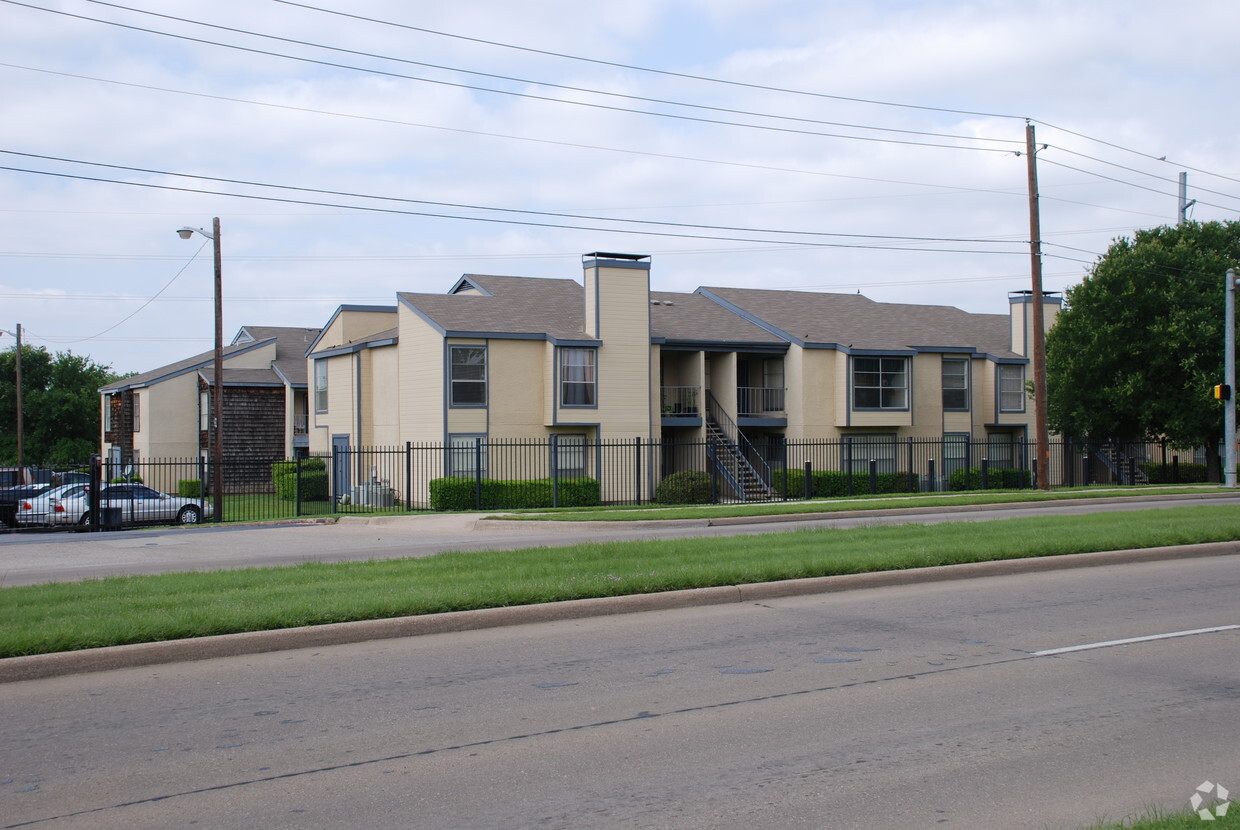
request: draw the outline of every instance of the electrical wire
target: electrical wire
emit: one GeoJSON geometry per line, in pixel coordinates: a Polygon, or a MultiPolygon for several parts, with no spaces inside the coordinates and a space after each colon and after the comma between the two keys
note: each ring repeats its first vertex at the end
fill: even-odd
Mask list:
{"type": "Polygon", "coordinates": [[[326,67],[456,88],[592,109],[717,126],[726,126],[785,134],[900,145],[979,152],[1008,153],[1009,149],[977,147],[833,133],[730,121],[671,113],[663,113],[582,101],[570,101],[551,97],[421,77],[385,70],[360,67],[329,61],[283,54],[277,52],[215,41],[151,29],[37,6],[17,0],[0,0],[0,2],[49,13],[169,38],[326,67]]]}
{"type": "MultiPolygon", "coordinates": [[[[371,195],[350,192],[266,183],[87,161],[0,149],[0,154],[117,170],[301,193],[478,211],[647,226],[774,235],[879,240],[889,242],[935,242],[961,244],[1001,244],[1007,240],[857,234],[709,225],[648,220],[601,217],[578,214],[508,208],[371,195]]],[[[375,208],[294,200],[129,182],[10,167],[0,167],[14,171],[148,187],[301,204],[336,207],[352,210],[384,210],[375,208]]],[[[441,218],[494,222],[630,233],[644,233],[638,230],[582,228],[476,217],[392,210],[392,212],[441,218]]],[[[690,236],[689,238],[719,239],[713,236],[690,236]]],[[[767,241],[746,239],[734,241],[767,241]]]]}

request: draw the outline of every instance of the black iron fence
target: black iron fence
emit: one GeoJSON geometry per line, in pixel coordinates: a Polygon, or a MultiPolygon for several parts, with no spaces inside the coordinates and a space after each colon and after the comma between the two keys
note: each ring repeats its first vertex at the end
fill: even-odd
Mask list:
{"type": "MultiPolygon", "coordinates": [[[[143,459],[116,469],[100,466],[100,490],[122,483],[139,484],[199,509],[175,511],[176,520],[255,522],[337,514],[588,506],[621,504],[774,501],[889,493],[917,493],[1037,487],[1034,443],[1009,439],[972,442],[959,435],[932,440],[861,436],[829,441],[785,441],[775,437],[747,442],[742,449],[722,436],[694,442],[652,442],[641,439],[588,442],[580,436],[554,436],[541,440],[504,441],[479,438],[443,443],[339,449],[329,454],[291,459],[226,459],[223,496],[210,492],[212,469],[208,459],[143,459]]],[[[1050,444],[1050,488],[1205,481],[1205,451],[1176,451],[1162,444],[1122,445],[1065,441],[1050,444]]]]}

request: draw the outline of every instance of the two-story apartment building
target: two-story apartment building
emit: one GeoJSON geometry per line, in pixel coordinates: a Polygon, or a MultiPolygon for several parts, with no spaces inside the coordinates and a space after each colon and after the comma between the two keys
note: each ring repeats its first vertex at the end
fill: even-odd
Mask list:
{"type": "MultiPolygon", "coordinates": [[[[308,352],[312,382],[311,452],[362,446],[428,442],[445,445],[444,475],[471,475],[480,462],[489,476],[532,474],[528,471],[498,469],[483,450],[491,441],[556,438],[558,474],[592,474],[585,448],[610,439],[641,439],[647,442],[716,442],[775,457],[785,441],[850,439],[868,445],[867,459],[907,437],[943,439],[945,465],[955,446],[986,439],[1001,462],[1005,445],[1029,432],[1034,417],[1025,395],[1032,299],[1025,293],[1011,297],[1009,314],[971,314],[952,307],[879,303],[858,295],[760,289],[702,288],[691,294],[651,291],[649,256],[597,253],[584,256],[582,280],[465,275],[444,294],[400,293],[394,306],[341,306],[308,352]]],[[[1059,300],[1046,296],[1047,324],[1052,324],[1059,300]]]]}
{"type": "MultiPolygon", "coordinates": [[[[308,445],[308,404],[306,351],[319,335],[318,328],[244,326],[224,350],[224,454],[234,475],[242,475],[239,460],[256,462],[255,475],[269,470],[269,462],[307,452],[308,445]]],[[[129,377],[100,388],[102,415],[101,453],[114,476],[136,461],[155,459],[194,459],[208,456],[211,397],[209,391],[214,378],[214,352],[208,352],[129,377]]],[[[175,491],[176,474],[170,469],[166,480],[148,482],[168,491],[175,491]]]]}

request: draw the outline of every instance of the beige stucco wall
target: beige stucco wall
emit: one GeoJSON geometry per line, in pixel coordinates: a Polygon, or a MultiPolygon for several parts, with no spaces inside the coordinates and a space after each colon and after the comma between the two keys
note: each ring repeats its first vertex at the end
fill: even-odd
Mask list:
{"type": "Polygon", "coordinates": [[[445,386],[446,379],[444,337],[406,306],[398,305],[399,336],[397,349],[399,374],[397,374],[400,441],[441,442],[445,439],[444,424],[445,386]]]}
{"type": "Polygon", "coordinates": [[[322,332],[315,349],[323,350],[344,345],[397,326],[397,314],[389,311],[367,311],[345,310],[339,313],[328,328],[322,332]]]}
{"type": "MultiPolygon", "coordinates": [[[[530,340],[490,339],[487,343],[488,367],[488,406],[482,428],[476,431],[488,431],[493,440],[528,439],[545,436],[545,400],[549,393],[545,386],[548,345],[545,341],[530,340]]],[[[474,411],[451,410],[450,417],[454,424],[458,422],[456,415],[474,411]]],[[[468,431],[453,429],[454,432],[468,431]]]]}
{"type": "Polygon", "coordinates": [[[649,440],[652,433],[650,338],[649,271],[641,268],[619,268],[600,266],[586,271],[587,322],[597,313],[597,336],[603,341],[597,356],[597,410],[560,409],[557,422],[599,422],[602,437],[609,439],[641,437],[649,440]],[[593,289],[598,295],[597,309],[592,308],[590,299],[593,289]]]}
{"type": "Polygon", "coordinates": [[[395,345],[363,350],[360,354],[362,371],[362,444],[366,446],[391,447],[404,444],[400,434],[399,385],[399,353],[395,345]]]}
{"type": "Polygon", "coordinates": [[[356,383],[353,353],[318,359],[326,361],[328,366],[327,389],[328,406],[326,412],[314,412],[314,367],[310,366],[310,415],[309,444],[313,453],[326,453],[331,451],[331,436],[335,434],[348,434],[352,445],[357,445],[356,412],[354,406],[356,383]]]}

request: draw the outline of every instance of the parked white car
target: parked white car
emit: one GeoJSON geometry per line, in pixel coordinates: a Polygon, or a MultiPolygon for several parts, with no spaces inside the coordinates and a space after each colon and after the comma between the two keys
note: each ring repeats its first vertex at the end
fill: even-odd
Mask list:
{"type": "MultiPolygon", "coordinates": [[[[213,515],[213,506],[208,502],[167,495],[141,484],[127,483],[107,485],[101,488],[99,496],[101,509],[117,509],[119,521],[124,524],[141,523],[164,523],[195,524],[213,515]]],[[[18,504],[18,524],[65,525],[69,524],[90,525],[95,522],[91,510],[89,485],[72,484],[54,488],[37,497],[18,504]]]]}
{"type": "Polygon", "coordinates": [[[77,507],[78,497],[88,495],[88,484],[74,483],[51,488],[36,495],[20,499],[16,503],[16,519],[19,526],[67,524],[77,523],[83,509],[77,507]]]}

